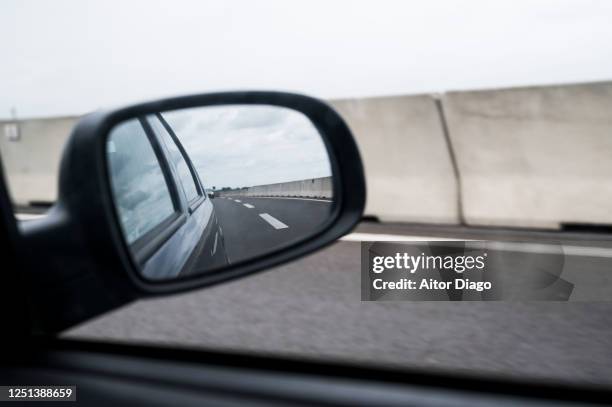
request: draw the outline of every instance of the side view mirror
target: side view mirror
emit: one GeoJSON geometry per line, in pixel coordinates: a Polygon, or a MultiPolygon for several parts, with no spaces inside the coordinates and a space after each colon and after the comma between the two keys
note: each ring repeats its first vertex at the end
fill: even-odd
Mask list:
{"type": "Polygon", "coordinates": [[[103,309],[107,310],[137,298],[194,289],[256,272],[301,256],[326,245],[349,231],[360,220],[365,202],[365,186],[362,166],[356,145],[346,124],[334,110],[321,101],[301,95],[269,92],[234,92],[171,98],[88,115],[77,124],[65,149],[62,161],[58,202],[45,219],[23,223],[22,232],[30,247],[42,254],[33,259],[32,270],[54,267],[67,259],[61,254],[70,253],[69,259],[80,264],[80,276],[67,276],[63,267],[44,272],[47,279],[56,277],[67,301],[79,299],[78,315],[67,313],[61,320],[45,321],[42,325],[55,327],[71,325],[103,309]],[[83,284],[74,284],[76,277],[83,279],[83,284]]]}

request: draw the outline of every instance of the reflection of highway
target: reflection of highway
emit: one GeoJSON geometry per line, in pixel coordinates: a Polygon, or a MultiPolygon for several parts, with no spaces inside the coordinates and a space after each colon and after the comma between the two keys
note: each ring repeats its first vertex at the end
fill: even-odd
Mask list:
{"type": "Polygon", "coordinates": [[[227,255],[232,263],[268,252],[272,249],[287,245],[291,241],[306,237],[316,231],[321,223],[329,219],[331,208],[331,201],[319,199],[295,198],[260,198],[237,196],[231,197],[218,197],[212,200],[224,235],[227,255]]]}

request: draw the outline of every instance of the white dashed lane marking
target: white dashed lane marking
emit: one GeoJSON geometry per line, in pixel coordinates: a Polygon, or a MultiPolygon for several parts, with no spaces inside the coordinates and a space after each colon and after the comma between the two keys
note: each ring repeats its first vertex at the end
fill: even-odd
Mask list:
{"type": "MultiPolygon", "coordinates": [[[[557,245],[533,242],[516,242],[494,241],[485,241],[488,249],[521,253],[552,254],[559,254],[561,249],[563,254],[570,256],[585,257],[608,258],[612,258],[612,248],[568,245],[563,244],[557,245]]],[[[355,232],[342,237],[338,240],[353,242],[370,241],[392,241],[397,242],[422,241],[471,241],[471,239],[458,239],[442,237],[398,235],[371,233],[363,233],[355,232]]]]}
{"type": "Polygon", "coordinates": [[[248,208],[250,209],[254,208],[254,206],[250,204],[244,203],[243,205],[248,208]]]}
{"type": "Polygon", "coordinates": [[[272,199],[279,200],[277,199],[292,200],[315,201],[318,202],[330,203],[334,202],[330,199],[321,199],[313,198],[293,197],[253,197],[251,198],[260,199],[272,199]]]}
{"type": "Polygon", "coordinates": [[[211,253],[211,255],[214,255],[216,253],[218,238],[218,233],[215,233],[214,245],[213,246],[211,253]]]}
{"type": "Polygon", "coordinates": [[[290,227],[272,216],[266,213],[259,214],[259,216],[266,221],[276,229],[282,229],[290,227]]]}
{"type": "Polygon", "coordinates": [[[466,240],[464,239],[456,239],[440,237],[422,236],[414,236],[398,235],[388,234],[368,233],[364,233],[354,232],[356,233],[351,233],[340,238],[339,240],[346,241],[360,242],[363,241],[379,241],[377,242],[386,241],[400,242],[407,241],[449,241],[466,240]]]}
{"type": "Polygon", "coordinates": [[[241,200],[237,200],[236,198],[235,202],[240,203],[241,203],[241,200]]]}
{"type": "Polygon", "coordinates": [[[42,218],[43,217],[47,215],[43,214],[34,214],[20,213],[16,213],[15,216],[18,220],[23,221],[42,218]]]}

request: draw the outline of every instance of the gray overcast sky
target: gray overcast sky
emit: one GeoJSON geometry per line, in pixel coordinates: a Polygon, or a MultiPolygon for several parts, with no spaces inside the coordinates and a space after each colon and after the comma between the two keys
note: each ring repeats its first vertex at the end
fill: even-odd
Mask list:
{"type": "Polygon", "coordinates": [[[10,106],[15,106],[20,117],[78,114],[96,109],[161,96],[229,89],[273,89],[295,91],[325,98],[430,92],[449,90],[612,79],[612,0],[588,0],[356,1],[247,1],[127,1],[58,1],[3,0],[0,5],[0,48],[3,52],[0,67],[0,117],[8,117],[10,106]]]}
{"type": "Polygon", "coordinates": [[[170,124],[182,143],[193,164],[197,169],[206,188],[239,187],[261,185],[331,176],[331,170],[327,152],[319,133],[309,120],[299,112],[283,108],[259,105],[243,106],[235,105],[189,109],[163,113],[164,117],[170,124]]]}

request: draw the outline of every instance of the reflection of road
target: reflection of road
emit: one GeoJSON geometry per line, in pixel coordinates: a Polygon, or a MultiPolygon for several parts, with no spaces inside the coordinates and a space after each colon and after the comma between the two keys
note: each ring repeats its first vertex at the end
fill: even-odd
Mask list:
{"type": "Polygon", "coordinates": [[[257,198],[236,196],[234,197],[219,197],[212,200],[224,235],[227,255],[232,263],[259,255],[309,235],[316,231],[321,223],[330,217],[331,201],[295,198],[257,198]]]}

